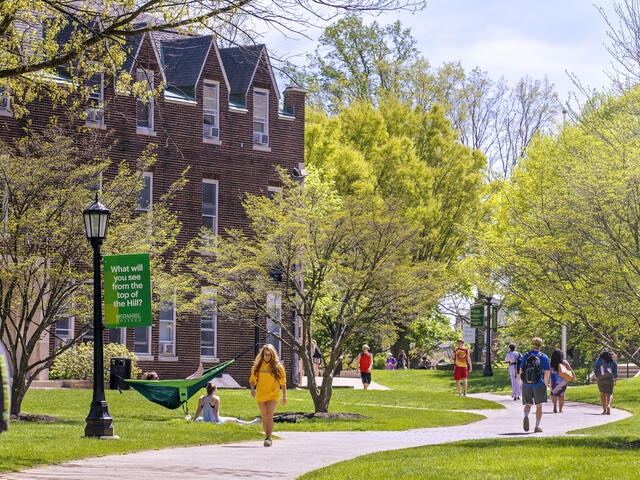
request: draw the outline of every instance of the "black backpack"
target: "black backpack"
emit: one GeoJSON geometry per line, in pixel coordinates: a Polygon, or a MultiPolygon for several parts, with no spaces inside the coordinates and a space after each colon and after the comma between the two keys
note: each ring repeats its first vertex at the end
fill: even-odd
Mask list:
{"type": "Polygon", "coordinates": [[[533,385],[537,384],[540,380],[542,374],[541,361],[540,362],[541,353],[534,354],[528,353],[530,354],[526,354],[524,365],[522,372],[522,380],[524,384],[533,385]]]}

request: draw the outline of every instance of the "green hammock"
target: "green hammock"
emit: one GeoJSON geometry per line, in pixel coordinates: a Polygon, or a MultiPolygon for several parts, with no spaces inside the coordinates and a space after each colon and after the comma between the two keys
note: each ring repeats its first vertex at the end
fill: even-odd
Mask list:
{"type": "Polygon", "coordinates": [[[175,409],[182,405],[206,385],[209,381],[215,377],[219,377],[222,373],[235,359],[226,362],[206,370],[200,378],[192,379],[160,380],[139,380],[125,379],[131,386],[147,399],[168,409],[175,409]]]}

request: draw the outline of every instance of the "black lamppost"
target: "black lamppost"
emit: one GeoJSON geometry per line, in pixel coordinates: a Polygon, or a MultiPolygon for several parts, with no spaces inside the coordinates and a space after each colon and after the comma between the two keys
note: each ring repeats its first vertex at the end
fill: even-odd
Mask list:
{"type": "Polygon", "coordinates": [[[486,340],[486,347],[485,364],[483,372],[483,377],[493,376],[493,372],[491,364],[491,321],[492,297],[488,296],[486,299],[486,340]]]}
{"type": "Polygon", "coordinates": [[[85,209],[83,213],[86,235],[93,249],[94,288],[93,297],[93,303],[94,315],[93,319],[94,339],[94,356],[93,399],[90,407],[90,411],[86,419],[85,437],[114,437],[113,433],[112,418],[109,413],[104,391],[103,338],[102,306],[101,291],[101,260],[100,247],[107,234],[110,215],[111,211],[99,202],[96,194],[95,202],[85,209]]]}

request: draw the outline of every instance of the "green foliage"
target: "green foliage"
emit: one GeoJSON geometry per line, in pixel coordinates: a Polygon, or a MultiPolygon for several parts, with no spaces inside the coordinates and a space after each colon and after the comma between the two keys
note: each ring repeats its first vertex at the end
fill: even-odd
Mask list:
{"type": "Polygon", "coordinates": [[[439,344],[447,341],[454,342],[460,337],[460,333],[453,329],[449,323],[449,319],[436,311],[431,316],[419,318],[410,324],[407,334],[409,341],[416,346],[411,352],[411,356],[420,358],[424,355],[430,356],[437,348],[439,344]]]}
{"type": "MultiPolygon", "coordinates": [[[[93,342],[86,342],[77,345],[65,351],[56,357],[50,369],[49,374],[49,379],[68,379],[93,380],[93,342]]],[[[119,344],[109,343],[103,346],[103,356],[104,366],[109,367],[111,358],[120,357],[126,357],[131,359],[131,378],[136,378],[140,375],[141,370],[137,365],[138,359],[133,353],[129,351],[125,345],[119,344]]],[[[105,381],[109,381],[110,377],[110,373],[105,371],[105,381]]]]}
{"type": "MultiPolygon", "coordinates": [[[[509,182],[504,183],[494,202],[496,222],[478,236],[478,262],[483,269],[483,277],[491,279],[504,296],[513,316],[518,318],[508,333],[512,335],[536,333],[545,337],[550,347],[559,345],[559,325],[566,324],[569,330],[569,346],[579,347],[587,357],[598,348],[607,347],[632,358],[640,339],[637,311],[640,306],[636,293],[640,287],[640,255],[638,227],[640,223],[640,148],[636,112],[640,105],[640,91],[634,88],[618,98],[597,96],[587,105],[575,124],[567,124],[555,135],[538,138],[509,182]]],[[[637,352],[634,361],[640,362],[637,352]]]]}

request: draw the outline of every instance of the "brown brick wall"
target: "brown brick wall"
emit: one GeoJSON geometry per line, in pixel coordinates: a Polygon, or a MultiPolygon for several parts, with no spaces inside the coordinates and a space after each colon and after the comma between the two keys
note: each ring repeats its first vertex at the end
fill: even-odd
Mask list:
{"type": "MultiPolygon", "coordinates": [[[[183,226],[179,241],[183,245],[198,234],[201,224],[201,183],[203,179],[214,179],[219,181],[218,206],[218,233],[230,228],[247,228],[247,221],[241,202],[246,193],[266,193],[268,185],[279,184],[275,166],[279,165],[290,171],[304,160],[304,92],[287,90],[284,94],[285,103],[295,105],[295,120],[279,118],[277,94],[266,66],[266,58],[262,58],[247,97],[247,113],[239,113],[228,108],[228,91],[216,51],[212,46],[196,89],[196,105],[168,102],[161,96],[155,99],[154,114],[156,136],[136,134],[136,99],[129,95],[115,95],[112,82],[105,77],[105,134],[110,131],[116,142],[111,151],[113,165],[104,175],[104,182],[113,176],[120,160],[135,161],[150,144],[156,144],[157,161],[153,168],[153,197],[156,202],[188,167],[188,183],[175,199],[174,206],[179,213],[183,226]],[[218,81],[220,86],[220,146],[202,142],[202,83],[205,79],[218,81]],[[269,120],[270,152],[253,150],[252,121],[252,88],[269,88],[269,120]]],[[[155,361],[139,362],[143,370],[154,370],[163,378],[179,378],[191,374],[198,366],[200,359],[200,317],[192,314],[178,318],[176,339],[177,362],[158,361],[158,320],[154,320],[152,331],[152,352],[155,361]]],[[[237,323],[218,318],[218,359],[224,361],[234,357],[254,343],[254,327],[249,322],[237,323]]],[[[24,134],[22,129],[30,119],[35,128],[45,127],[54,111],[49,102],[44,100],[31,105],[29,117],[18,120],[0,116],[0,137],[7,140],[24,134]]],[[[141,46],[138,61],[140,66],[155,71],[155,86],[162,81],[159,65],[148,35],[141,46]]],[[[254,355],[252,350],[226,370],[241,384],[247,384],[254,355]]],[[[291,379],[292,353],[283,345],[283,362],[291,379]]],[[[129,329],[126,336],[129,349],[133,350],[133,329],[129,329]]],[[[262,332],[259,339],[265,340],[262,332]]]]}

